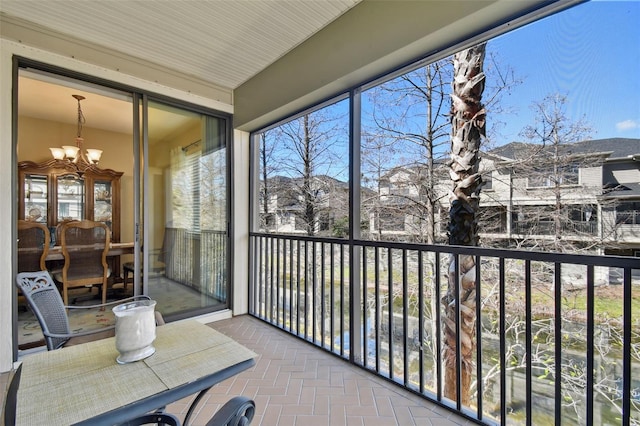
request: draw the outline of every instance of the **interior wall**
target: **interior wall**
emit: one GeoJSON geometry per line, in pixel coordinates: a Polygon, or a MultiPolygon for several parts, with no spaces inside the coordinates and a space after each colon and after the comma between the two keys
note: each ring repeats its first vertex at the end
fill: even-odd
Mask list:
{"type": "MultiPolygon", "coordinates": [[[[110,169],[124,173],[121,179],[121,242],[132,242],[134,237],[133,214],[133,158],[132,135],[113,132],[87,127],[83,127],[84,149],[89,148],[102,149],[103,153],[98,166],[103,169],[110,169]]],[[[63,145],[75,145],[76,125],[72,125],[29,117],[20,116],[18,120],[18,142],[17,151],[18,161],[32,161],[39,163],[51,159],[50,147],[59,147],[63,145]]]]}

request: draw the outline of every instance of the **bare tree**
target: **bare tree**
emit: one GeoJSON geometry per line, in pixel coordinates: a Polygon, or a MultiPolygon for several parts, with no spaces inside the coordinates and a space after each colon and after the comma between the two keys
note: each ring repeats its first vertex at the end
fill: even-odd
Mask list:
{"type": "Polygon", "coordinates": [[[371,121],[366,129],[367,136],[363,144],[363,166],[372,161],[383,166],[368,173],[372,179],[385,188],[386,192],[378,191],[379,205],[386,213],[386,218],[378,214],[375,221],[379,239],[385,224],[388,231],[402,231],[403,238],[432,244],[437,239],[435,214],[440,196],[436,190],[436,176],[438,163],[443,170],[444,165],[436,160],[437,153],[445,151],[449,125],[446,115],[447,111],[447,86],[451,80],[450,60],[441,60],[405,74],[370,91],[372,101],[371,121]],[[393,182],[395,172],[403,174],[393,182]],[[380,155],[384,148],[384,155],[380,155]]]}
{"type": "MultiPolygon", "coordinates": [[[[314,235],[323,230],[329,233],[335,221],[344,221],[347,216],[348,186],[347,179],[348,141],[345,122],[339,108],[328,107],[303,115],[261,134],[259,155],[261,179],[261,202],[260,209],[263,225],[277,226],[280,232],[288,226],[291,231],[303,230],[307,235],[314,235]]],[[[336,228],[341,232],[345,224],[340,222],[336,228]]]]}
{"type": "Polygon", "coordinates": [[[273,218],[274,212],[271,211],[271,203],[272,191],[276,190],[272,186],[271,176],[276,169],[277,165],[274,160],[274,152],[277,147],[277,139],[273,134],[275,130],[268,132],[264,132],[260,134],[260,150],[259,154],[261,182],[260,183],[260,200],[261,204],[260,227],[265,230],[275,218],[273,218]]]}
{"type": "MultiPolygon", "coordinates": [[[[379,191],[375,221],[378,239],[382,238],[382,231],[388,231],[386,238],[394,231],[404,231],[400,234],[402,239],[432,244],[441,240],[436,218],[447,191],[442,182],[448,179],[445,157],[449,150],[450,134],[450,106],[451,84],[453,77],[453,61],[451,56],[403,74],[366,92],[368,120],[364,120],[364,133],[362,163],[365,177],[383,187],[384,191],[379,191]],[[386,213],[387,223],[379,213],[382,209],[386,213]]],[[[520,82],[513,69],[500,63],[498,55],[491,51],[488,55],[489,68],[487,80],[485,109],[493,114],[507,114],[501,103],[502,97],[520,82]]],[[[492,127],[492,134],[499,134],[499,124],[492,127]]]]}
{"type": "MultiPolygon", "coordinates": [[[[277,174],[283,177],[278,180],[282,186],[277,189],[277,196],[287,198],[291,214],[295,215],[296,222],[301,224],[307,235],[315,235],[323,225],[323,221],[329,220],[346,215],[345,200],[339,202],[331,196],[348,198],[348,192],[343,191],[347,184],[339,178],[346,178],[347,163],[346,132],[342,128],[343,122],[340,115],[325,109],[301,116],[278,127],[277,139],[278,147],[272,154],[272,159],[277,165],[277,174]]],[[[277,201],[280,209],[281,202],[277,201]]]]}
{"type": "Polygon", "coordinates": [[[553,94],[532,105],[535,123],[526,127],[521,134],[533,143],[523,144],[518,153],[517,163],[512,167],[522,182],[526,179],[526,188],[537,188],[528,192],[540,201],[537,207],[520,207],[514,214],[515,231],[527,245],[562,252],[572,252],[591,249],[599,244],[597,223],[598,199],[602,192],[602,181],[596,181],[595,185],[582,185],[578,198],[575,189],[579,182],[579,169],[585,171],[589,168],[596,168],[602,165],[604,157],[585,149],[578,143],[590,137],[591,129],[583,117],[573,122],[566,114],[568,100],[565,95],[553,94]],[[546,234],[547,238],[540,238],[546,234]]]}
{"type": "Polygon", "coordinates": [[[389,171],[388,166],[391,162],[395,151],[393,140],[388,139],[384,134],[374,133],[371,129],[363,132],[362,139],[362,155],[361,166],[363,171],[362,176],[362,186],[368,190],[361,193],[362,213],[373,220],[373,226],[369,226],[369,238],[377,240],[382,240],[382,234],[381,217],[386,207],[383,201],[383,191],[382,184],[384,175],[389,171]]]}

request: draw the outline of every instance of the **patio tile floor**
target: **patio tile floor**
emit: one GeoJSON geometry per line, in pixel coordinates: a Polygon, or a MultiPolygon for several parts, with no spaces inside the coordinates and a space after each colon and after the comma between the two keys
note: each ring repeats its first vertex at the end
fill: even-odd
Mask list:
{"type": "MultiPolygon", "coordinates": [[[[470,425],[474,423],[425,400],[318,348],[248,315],[207,324],[213,328],[231,337],[259,355],[254,367],[213,387],[200,402],[189,426],[200,426],[205,424],[221,406],[233,396],[246,395],[256,402],[256,415],[251,425],[272,426],[395,426],[441,426],[470,425]]],[[[166,410],[183,420],[193,396],[169,405],[166,410]]],[[[5,392],[9,373],[0,374],[0,389],[5,392]]]]}
{"type": "MultiPolygon", "coordinates": [[[[287,426],[382,425],[386,426],[435,425],[439,426],[469,425],[473,423],[344,361],[276,328],[248,315],[244,315],[208,324],[213,328],[233,338],[259,355],[253,368],[223,382],[212,388],[199,404],[197,414],[192,420],[192,426],[203,425],[223,403],[235,395],[243,395],[253,398],[256,404],[256,415],[251,425],[274,426],[287,426]]],[[[191,398],[168,405],[167,410],[183,419],[191,398]]]]}

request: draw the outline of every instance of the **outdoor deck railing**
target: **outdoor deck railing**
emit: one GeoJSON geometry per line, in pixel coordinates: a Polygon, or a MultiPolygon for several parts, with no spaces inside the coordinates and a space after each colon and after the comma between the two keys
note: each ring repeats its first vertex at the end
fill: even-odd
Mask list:
{"type": "MultiPolygon", "coordinates": [[[[250,313],[257,317],[481,424],[640,424],[640,283],[640,260],[633,258],[398,243],[251,233],[250,313]],[[475,260],[475,333],[471,401],[467,406],[443,396],[444,380],[443,352],[445,312],[442,299],[447,290],[449,271],[456,272],[465,256],[475,260]]],[[[454,329],[460,331],[461,311],[468,308],[455,303],[454,329]]],[[[453,344],[459,354],[463,343],[454,336],[453,344]]],[[[466,362],[457,355],[455,366],[466,362]]]]}
{"type": "Polygon", "coordinates": [[[162,260],[165,264],[165,276],[174,281],[196,289],[202,294],[226,300],[226,276],[227,246],[226,248],[227,234],[223,231],[204,230],[195,232],[186,229],[172,228],[165,228],[165,240],[162,260]]]}

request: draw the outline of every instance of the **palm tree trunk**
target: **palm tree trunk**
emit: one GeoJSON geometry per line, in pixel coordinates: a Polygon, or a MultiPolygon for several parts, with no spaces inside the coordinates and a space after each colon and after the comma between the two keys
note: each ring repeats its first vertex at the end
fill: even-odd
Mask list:
{"type": "MultiPolygon", "coordinates": [[[[453,182],[453,189],[450,195],[450,222],[448,227],[449,245],[477,246],[479,241],[476,216],[478,210],[481,178],[478,170],[480,161],[478,155],[481,139],[485,134],[485,111],[481,102],[485,79],[483,64],[486,46],[484,43],[454,54],[454,73],[451,122],[452,128],[450,175],[453,182]]],[[[443,359],[445,364],[444,396],[457,401],[458,365],[460,366],[460,402],[468,407],[470,400],[470,391],[475,343],[475,311],[476,307],[475,258],[471,256],[460,256],[456,265],[456,257],[452,256],[450,262],[447,291],[443,299],[443,305],[445,310],[443,327],[444,339],[443,359]],[[460,347],[459,362],[456,355],[460,347]]]]}

